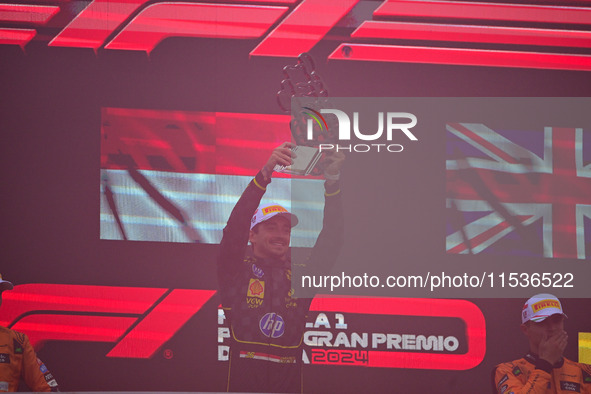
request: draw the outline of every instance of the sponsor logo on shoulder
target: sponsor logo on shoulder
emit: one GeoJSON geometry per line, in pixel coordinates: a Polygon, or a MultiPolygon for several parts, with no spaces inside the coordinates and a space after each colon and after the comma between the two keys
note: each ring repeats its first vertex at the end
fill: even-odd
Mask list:
{"type": "Polygon", "coordinates": [[[5,353],[0,353],[0,364],[10,364],[10,355],[5,353]]]}
{"type": "Polygon", "coordinates": [[[497,387],[498,388],[504,383],[508,380],[508,376],[509,375],[505,374],[502,379],[498,382],[497,387]]]}
{"type": "Polygon", "coordinates": [[[25,336],[24,334],[19,332],[15,332],[16,338],[17,341],[22,344],[23,342],[24,344],[25,336]]]}
{"type": "Polygon", "coordinates": [[[37,362],[39,366],[41,372],[44,374],[48,372],[49,372],[47,368],[42,361],[38,358],[37,357],[37,362]]]}
{"type": "Polygon", "coordinates": [[[13,344],[14,348],[14,353],[17,354],[23,354],[24,350],[21,344],[15,339],[13,344]]]}
{"type": "Polygon", "coordinates": [[[517,366],[515,368],[514,367],[512,371],[514,375],[514,376],[518,376],[522,373],[521,369],[517,366]]]}

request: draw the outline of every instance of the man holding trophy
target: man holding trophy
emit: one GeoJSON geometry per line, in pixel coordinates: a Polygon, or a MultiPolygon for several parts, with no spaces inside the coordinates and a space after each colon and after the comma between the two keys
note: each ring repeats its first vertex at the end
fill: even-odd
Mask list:
{"type": "MultiPolygon", "coordinates": [[[[293,143],[285,142],[273,150],[266,164],[245,189],[231,214],[223,233],[218,260],[218,279],[223,308],[230,325],[231,337],[228,391],[257,392],[300,392],[302,388],[302,341],[306,316],[312,299],[296,298],[291,285],[291,266],[289,246],[292,227],[298,224],[298,218],[279,204],[258,205],[271,181],[274,169],[292,165],[295,156],[293,143]]],[[[343,219],[339,177],[344,158],[343,152],[322,152],[325,156],[323,161],[325,198],[323,228],[305,265],[331,267],[335,262],[343,240],[343,219]]]]}

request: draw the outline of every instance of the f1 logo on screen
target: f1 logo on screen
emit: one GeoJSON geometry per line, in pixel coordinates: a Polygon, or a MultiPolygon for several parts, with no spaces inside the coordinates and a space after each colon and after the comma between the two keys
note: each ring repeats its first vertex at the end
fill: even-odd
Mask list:
{"type": "MultiPolygon", "coordinates": [[[[28,335],[33,346],[40,347],[44,341],[52,340],[106,342],[116,343],[106,356],[128,358],[150,358],[212,298],[216,290],[197,290],[75,285],[40,284],[17,285],[12,292],[5,293],[0,325],[24,332],[28,335]]],[[[473,368],[483,360],[486,348],[486,329],[484,315],[474,303],[461,300],[366,298],[314,298],[310,311],[336,312],[349,314],[448,317],[462,319],[466,327],[467,352],[462,354],[411,353],[368,350],[363,365],[373,367],[400,368],[420,368],[460,370],[473,368]]],[[[262,328],[269,329],[269,335],[281,336],[283,327],[281,318],[275,315],[260,323],[262,328]]]]}
{"type": "MultiPolygon", "coordinates": [[[[160,2],[148,4],[148,0],[117,1],[113,0],[94,0],[83,10],[49,42],[48,46],[88,48],[96,50],[103,47],[107,49],[151,51],[163,40],[170,37],[196,37],[238,39],[260,38],[273,26],[279,23],[250,54],[253,55],[296,56],[314,46],[359,0],[332,1],[320,0],[304,0],[295,8],[297,0],[271,0],[267,2],[277,5],[244,4],[180,3],[160,2]],[[290,33],[286,38],[284,32],[300,30],[298,34],[290,33]],[[107,41],[114,33],[115,37],[107,41]],[[281,22],[278,21],[287,14],[281,22]]],[[[37,16],[36,25],[46,25],[60,10],[59,6],[5,5],[13,7],[1,11],[26,13],[37,16]]],[[[25,46],[37,33],[31,29],[7,29],[11,32],[4,32],[0,30],[0,36],[6,35],[4,42],[25,46]],[[15,42],[6,42],[9,37],[15,42]],[[21,39],[21,44],[15,41],[21,39]]]]}
{"type": "Polygon", "coordinates": [[[265,6],[254,0],[252,4],[153,2],[146,0],[93,0],[85,7],[86,1],[63,2],[55,0],[60,5],[16,4],[0,4],[0,22],[9,23],[6,27],[0,26],[0,44],[20,45],[23,49],[31,40],[46,40],[45,35],[37,35],[37,28],[57,28],[62,30],[48,42],[48,46],[145,51],[149,53],[164,40],[172,37],[240,39],[259,39],[250,56],[297,57],[300,53],[307,52],[323,39],[334,40],[328,33],[336,26],[351,29],[348,42],[340,42],[327,59],[367,61],[575,70],[591,70],[589,55],[573,53],[572,48],[589,48],[591,32],[580,27],[590,25],[591,7],[529,4],[508,4],[504,2],[479,2],[388,0],[381,2],[365,2],[358,0],[267,0],[265,6]],[[490,44],[500,46],[513,45],[530,46],[522,50],[491,49],[490,44]],[[469,48],[442,46],[436,42],[461,42],[470,44],[469,48]],[[419,40],[423,46],[400,44],[400,40],[419,40]],[[359,16],[369,14],[368,3],[374,3],[374,9],[367,21],[359,16]],[[72,9],[84,8],[72,17],[72,9]],[[543,24],[542,28],[531,27],[531,23],[543,24]],[[549,47],[546,52],[540,51],[539,46],[549,47]],[[14,28],[15,23],[27,26],[14,28]],[[469,20],[470,25],[461,22],[469,20]]]}
{"type": "Polygon", "coordinates": [[[149,358],[181,328],[215,294],[216,290],[196,290],[74,285],[40,284],[16,285],[12,291],[4,293],[0,325],[26,333],[34,347],[39,348],[44,341],[51,340],[106,342],[117,342],[106,357],[139,358],[149,358]]]}
{"type": "MultiPolygon", "coordinates": [[[[28,284],[15,286],[14,290],[4,293],[0,325],[24,332],[28,335],[32,345],[38,349],[44,341],[53,340],[103,342],[117,343],[106,356],[126,358],[149,358],[180,330],[215,294],[216,290],[198,290],[47,284],[28,284]]],[[[310,311],[334,312],[352,314],[445,317],[458,318],[464,321],[468,352],[461,354],[452,354],[393,352],[370,350],[363,355],[363,363],[355,362],[350,365],[363,365],[371,367],[463,370],[475,367],[484,359],[486,348],[486,328],[484,316],[479,308],[469,301],[437,299],[339,298],[320,297],[313,299],[310,311]]],[[[282,322],[279,316],[267,320],[273,322],[269,335],[278,336],[282,335],[282,322]]],[[[588,344],[591,333],[581,333],[579,340],[587,360],[589,356],[588,344]]]]}

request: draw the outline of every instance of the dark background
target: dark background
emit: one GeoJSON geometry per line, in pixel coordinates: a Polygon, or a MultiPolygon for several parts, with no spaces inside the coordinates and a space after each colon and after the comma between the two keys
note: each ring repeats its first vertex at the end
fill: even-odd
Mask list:
{"type": "MultiPolygon", "coordinates": [[[[0,240],[0,272],[15,285],[29,283],[86,284],[112,286],[216,289],[214,259],[217,245],[205,245],[107,241],[99,240],[99,218],[100,108],[107,107],[265,113],[280,113],[274,99],[281,79],[281,68],[294,60],[277,58],[248,58],[257,41],[246,40],[170,39],[159,45],[148,57],[142,53],[81,49],[49,48],[45,43],[31,42],[23,53],[18,47],[0,45],[0,115],[2,179],[0,213],[3,231],[0,240]]],[[[215,296],[165,347],[173,350],[175,356],[169,361],[159,352],[150,360],[104,358],[113,344],[62,342],[49,342],[38,352],[65,390],[217,391],[225,388],[225,364],[217,361],[217,306],[220,300],[215,296]]],[[[334,97],[487,97],[491,96],[528,97],[582,97],[588,95],[588,72],[457,66],[324,61],[336,44],[322,41],[311,52],[334,97]]],[[[523,299],[506,299],[500,290],[497,299],[472,299],[484,313],[487,324],[487,354],[484,361],[474,369],[462,372],[340,367],[307,367],[306,377],[315,383],[311,391],[373,392],[380,391],[413,392],[487,392],[490,372],[494,364],[523,356],[528,347],[518,328],[523,299]]],[[[577,360],[576,331],[591,331],[588,300],[564,300],[570,337],[566,357],[577,360]]]]}

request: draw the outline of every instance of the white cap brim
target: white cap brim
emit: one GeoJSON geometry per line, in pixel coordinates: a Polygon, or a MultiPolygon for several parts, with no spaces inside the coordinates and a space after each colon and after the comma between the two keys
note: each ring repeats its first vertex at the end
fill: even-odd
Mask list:
{"type": "Polygon", "coordinates": [[[561,311],[555,308],[554,312],[550,311],[545,311],[548,312],[541,315],[535,315],[530,319],[529,320],[537,323],[541,322],[550,317],[557,314],[562,315],[567,319],[567,315],[561,311]]]}

